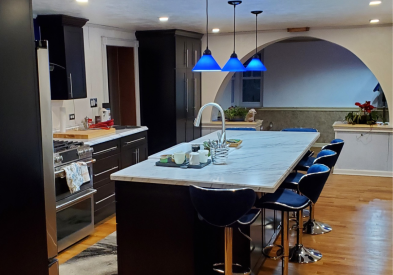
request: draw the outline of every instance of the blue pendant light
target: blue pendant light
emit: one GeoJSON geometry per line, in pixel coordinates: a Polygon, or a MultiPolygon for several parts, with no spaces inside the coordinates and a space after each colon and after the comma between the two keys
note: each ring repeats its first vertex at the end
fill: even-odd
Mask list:
{"type": "Polygon", "coordinates": [[[242,1],[228,1],[228,5],[229,4],[234,6],[234,50],[228,61],[223,68],[222,71],[231,72],[242,72],[246,71],[246,69],[243,65],[238,58],[236,53],[235,50],[235,25],[235,12],[236,6],[242,3],[242,1]]]}
{"type": "Polygon", "coordinates": [[[207,22],[206,27],[207,43],[207,47],[203,54],[203,55],[194,67],[192,71],[195,72],[216,71],[221,71],[221,68],[215,60],[211,54],[211,52],[208,48],[208,0],[206,0],[206,12],[207,22]]]}
{"type": "Polygon", "coordinates": [[[267,70],[263,63],[261,61],[258,55],[257,46],[258,48],[257,39],[257,16],[263,12],[261,11],[252,11],[251,13],[256,15],[256,53],[253,57],[251,61],[249,63],[246,69],[248,70],[246,71],[265,71],[267,70]]]}

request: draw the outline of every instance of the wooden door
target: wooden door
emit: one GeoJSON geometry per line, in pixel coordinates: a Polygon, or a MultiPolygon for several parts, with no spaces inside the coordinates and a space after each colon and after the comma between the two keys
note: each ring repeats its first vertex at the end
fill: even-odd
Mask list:
{"type": "Polygon", "coordinates": [[[112,117],[117,125],[137,125],[136,116],[135,80],[134,59],[134,48],[128,47],[107,46],[108,85],[109,95],[111,110],[112,117]]]}

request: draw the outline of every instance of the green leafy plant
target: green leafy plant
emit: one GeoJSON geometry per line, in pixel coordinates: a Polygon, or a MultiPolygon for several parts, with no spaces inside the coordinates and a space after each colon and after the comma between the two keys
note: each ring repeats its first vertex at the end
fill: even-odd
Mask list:
{"type": "Polygon", "coordinates": [[[227,110],[224,111],[225,117],[225,118],[229,120],[233,120],[236,117],[243,118],[244,120],[248,113],[248,109],[246,108],[234,106],[230,106],[227,110]]]}
{"type": "Polygon", "coordinates": [[[372,110],[376,108],[370,104],[370,101],[367,101],[363,104],[358,103],[360,102],[356,102],[355,105],[359,107],[359,112],[350,112],[345,116],[345,120],[350,124],[365,124],[372,125],[376,123],[379,118],[379,116],[377,112],[372,110]]]}

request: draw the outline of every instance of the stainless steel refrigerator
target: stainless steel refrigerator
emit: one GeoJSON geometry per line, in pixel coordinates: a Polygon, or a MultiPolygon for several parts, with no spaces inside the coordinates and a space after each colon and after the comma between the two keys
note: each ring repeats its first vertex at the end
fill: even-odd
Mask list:
{"type": "Polygon", "coordinates": [[[53,147],[52,117],[51,102],[50,76],[48,44],[47,41],[36,41],[38,78],[40,105],[41,126],[42,146],[43,168],[44,181],[45,203],[46,228],[47,240],[47,251],[49,275],[59,275],[59,266],[58,261],[56,258],[58,250],[57,247],[56,209],[55,184],[54,164],[53,157],[54,156],[53,147]]]}

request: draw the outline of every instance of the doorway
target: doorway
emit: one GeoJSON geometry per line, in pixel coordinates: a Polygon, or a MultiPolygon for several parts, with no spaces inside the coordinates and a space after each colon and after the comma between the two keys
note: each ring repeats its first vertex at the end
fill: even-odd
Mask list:
{"type": "Polygon", "coordinates": [[[111,110],[111,115],[114,120],[115,125],[137,125],[137,119],[136,102],[135,89],[134,48],[132,47],[106,46],[107,56],[108,80],[109,101],[111,110]]]}

